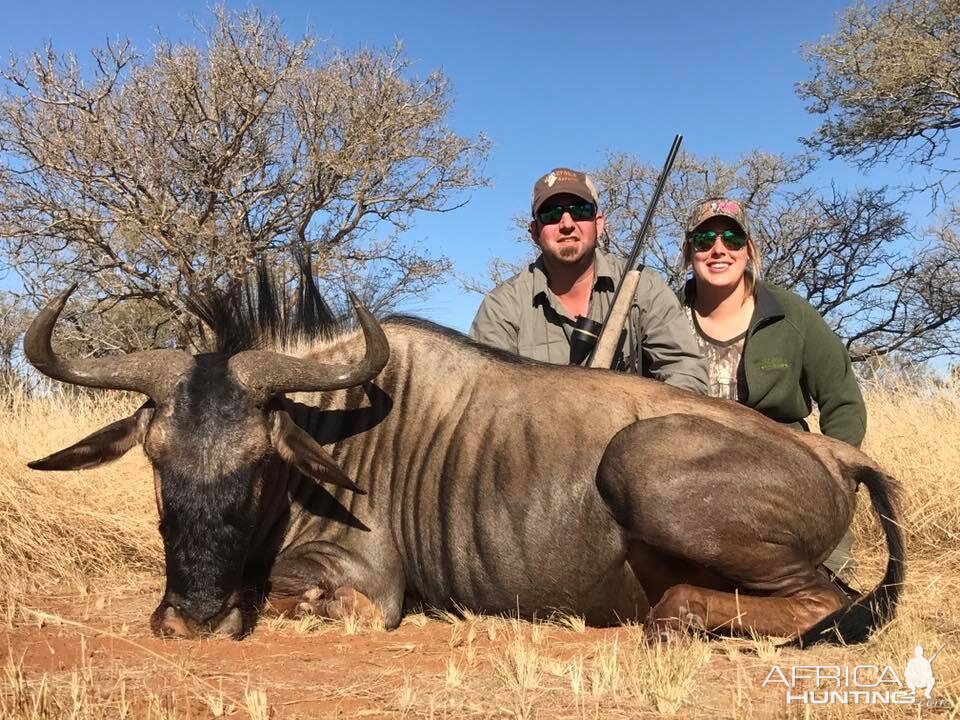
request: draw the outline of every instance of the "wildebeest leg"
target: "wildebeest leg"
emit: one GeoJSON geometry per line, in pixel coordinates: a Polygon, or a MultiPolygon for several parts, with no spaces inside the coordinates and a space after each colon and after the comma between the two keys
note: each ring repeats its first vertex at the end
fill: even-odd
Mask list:
{"type": "Polygon", "coordinates": [[[844,605],[846,600],[826,581],[824,584],[787,597],[760,597],[743,593],[731,593],[682,584],[670,588],[650,613],[649,622],[654,630],[694,628],[713,632],[756,633],[767,635],[790,636],[801,633],[844,605]]]}
{"type": "Polygon", "coordinates": [[[324,542],[309,542],[283,552],[277,559],[270,573],[267,601],[270,611],[287,614],[313,614],[338,619],[352,614],[368,620],[382,616],[385,627],[390,630],[398,626],[402,615],[403,587],[402,578],[397,572],[391,573],[389,565],[374,572],[365,561],[352,555],[342,547],[324,542]]]}
{"type": "Polygon", "coordinates": [[[712,630],[725,627],[787,636],[808,628],[847,601],[816,568],[838,543],[853,514],[853,489],[840,481],[817,457],[787,434],[751,435],[701,417],[670,415],[636,422],[619,432],[608,445],[597,472],[598,490],[622,529],[632,567],[654,606],[650,619],[661,625],[692,623],[712,630]]]}
{"type": "Polygon", "coordinates": [[[349,616],[354,616],[370,623],[383,616],[379,606],[354,588],[345,586],[336,587],[332,592],[315,586],[297,594],[291,594],[276,592],[268,596],[269,609],[282,615],[316,615],[333,619],[342,619],[349,616]]]}

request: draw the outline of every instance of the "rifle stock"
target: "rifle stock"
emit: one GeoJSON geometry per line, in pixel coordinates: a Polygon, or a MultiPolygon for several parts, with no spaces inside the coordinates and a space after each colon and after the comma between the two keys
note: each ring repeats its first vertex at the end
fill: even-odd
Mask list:
{"type": "Polygon", "coordinates": [[[613,301],[604,321],[595,347],[586,364],[590,367],[611,369],[621,336],[628,319],[640,277],[640,268],[632,269],[636,260],[652,221],[656,206],[681,144],[683,136],[676,134],[647,208],[643,221],[626,264],[627,270],[617,286],[613,301]]]}
{"type": "Polygon", "coordinates": [[[618,348],[622,331],[626,324],[640,278],[640,270],[630,270],[625,275],[596,344],[593,354],[588,363],[589,367],[611,368],[618,348]]]}

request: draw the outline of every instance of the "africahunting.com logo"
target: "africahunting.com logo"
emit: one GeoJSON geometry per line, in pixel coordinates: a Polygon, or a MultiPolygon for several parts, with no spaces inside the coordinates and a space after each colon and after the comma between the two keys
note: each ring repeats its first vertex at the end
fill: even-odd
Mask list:
{"type": "Polygon", "coordinates": [[[932,691],[936,683],[933,663],[946,644],[927,658],[924,654],[923,646],[917,645],[901,673],[891,665],[774,665],[762,683],[762,688],[783,686],[786,703],[819,704],[837,704],[920,705],[930,707],[950,707],[951,703],[946,699],[933,697],[932,691]]]}

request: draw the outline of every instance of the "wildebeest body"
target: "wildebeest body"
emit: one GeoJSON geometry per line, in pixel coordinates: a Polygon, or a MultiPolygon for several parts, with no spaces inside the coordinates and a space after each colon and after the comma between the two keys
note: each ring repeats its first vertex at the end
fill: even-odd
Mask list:
{"type": "MultiPolygon", "coordinates": [[[[319,562],[315,544],[303,563],[294,563],[296,545],[323,541],[330,556],[317,565],[327,587],[352,586],[381,605],[388,627],[399,622],[403,597],[446,609],[457,605],[477,611],[542,615],[553,609],[577,612],[597,625],[646,616],[649,600],[627,561],[632,539],[674,554],[679,559],[670,578],[651,578],[652,584],[667,586],[707,573],[740,543],[784,544],[792,553],[799,547],[815,565],[827,556],[852,516],[854,487],[831,474],[802,437],[748,410],[635,377],[510,359],[416,324],[387,323],[392,360],[371,386],[309,397],[287,406],[293,418],[326,444],[343,470],[367,490],[366,496],[337,490],[336,497],[310,483],[302,491],[340,505],[363,526],[328,519],[296,501],[278,571],[295,566],[299,575],[311,574],[303,565],[319,562]],[[713,407],[735,440],[720,461],[716,421],[709,432],[690,433],[684,426],[647,437],[620,488],[597,492],[597,467],[612,437],[636,421],[657,416],[660,408],[701,413],[713,407]],[[771,434],[777,438],[773,456],[762,438],[771,434]],[[630,518],[645,531],[639,537],[632,534],[630,518]],[[690,544],[689,562],[684,561],[683,543],[690,544]],[[719,521],[708,533],[709,520],[719,521]]],[[[324,359],[357,352],[346,342],[323,350],[324,359]]],[[[744,572],[719,584],[730,587],[749,580],[744,572]]],[[[844,447],[824,440],[820,445],[842,451],[844,447]]]]}
{"type": "Polygon", "coordinates": [[[50,349],[51,330],[66,299],[65,293],[39,315],[24,338],[27,357],[44,373],[76,384],[138,390],[152,398],[136,414],[34,464],[39,469],[86,467],[113,459],[140,441],[154,466],[168,585],[150,624],[160,634],[189,637],[209,631],[241,636],[251,627],[240,611],[245,587],[253,585],[280,611],[334,613],[372,603],[395,628],[409,604],[541,616],[556,609],[580,614],[597,625],[644,617],[656,628],[685,624],[816,638],[836,622],[845,640],[857,640],[892,615],[902,578],[902,550],[893,483],[859,450],[821,436],[795,432],[737,404],[701,397],[649,380],[612,372],[545,365],[479,346],[458,334],[418,321],[394,320],[382,327],[358,306],[362,331],[349,332],[298,354],[255,349],[191,356],[181,351],[158,351],[96,363],[58,358],[50,349]],[[847,600],[818,569],[850,523],[857,483],[866,483],[886,534],[890,558],[881,587],[844,611],[847,600]]]}
{"type": "MultiPolygon", "coordinates": [[[[579,413],[588,407],[577,394],[562,399],[550,382],[533,378],[542,367],[519,362],[505,363],[483,351],[413,326],[385,325],[394,357],[372,386],[303,398],[286,406],[298,424],[329,444],[339,466],[366,490],[365,496],[337,491],[335,496],[311,482],[298,484],[305,499],[293,498],[293,515],[281,557],[289,557],[294,545],[322,538],[354,559],[347,565],[352,576],[329,580],[331,585],[350,585],[383,603],[388,626],[399,622],[403,596],[439,607],[461,606],[491,612],[543,613],[559,607],[587,614],[597,623],[645,614],[647,600],[627,567],[621,534],[596,489],[595,474],[606,439],[640,415],[620,401],[602,413],[591,407],[592,421],[579,413]],[[403,345],[412,339],[410,351],[438,361],[425,372],[403,367],[403,345]],[[341,505],[360,524],[334,521],[316,515],[316,504],[341,505]],[[522,389],[511,389],[497,373],[531,375],[522,389]],[[543,382],[545,416],[533,411],[523,397],[533,398],[543,382]],[[451,346],[436,354],[430,344],[451,346]],[[368,572],[371,554],[378,560],[368,572]]],[[[271,470],[290,477],[285,464],[271,470]]]]}

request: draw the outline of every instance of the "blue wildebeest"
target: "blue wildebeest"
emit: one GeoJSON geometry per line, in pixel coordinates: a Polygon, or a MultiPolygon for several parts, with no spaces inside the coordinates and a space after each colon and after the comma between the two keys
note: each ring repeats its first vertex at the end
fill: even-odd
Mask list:
{"type": "Polygon", "coordinates": [[[52,378],[84,386],[139,391],[150,398],[137,412],[30,466],[44,471],[90,467],[113,460],[140,442],[152,465],[166,565],[166,591],[150,622],[156,634],[179,637],[216,633],[239,637],[250,631],[259,607],[336,616],[346,612],[380,612],[387,628],[394,628],[412,604],[532,616],[556,610],[580,614],[592,625],[644,618],[657,631],[680,626],[792,636],[804,644],[829,636],[857,642],[893,616],[903,576],[903,553],[894,482],[863,452],[823,436],[793,431],[735,403],[700,397],[651,380],[605,371],[545,365],[491,350],[428,322],[399,318],[380,324],[356,302],[360,327],[293,349],[279,340],[263,348],[277,325],[277,294],[262,282],[245,302],[198,304],[199,313],[220,339],[214,352],[194,355],[174,349],[92,359],[66,359],[52,352],[50,337],[70,290],[52,301],[34,320],[25,338],[26,355],[36,368],[52,378]],[[877,589],[852,601],[832,584],[820,566],[851,521],[858,484],[866,485],[885,534],[890,559],[877,589]]]}

